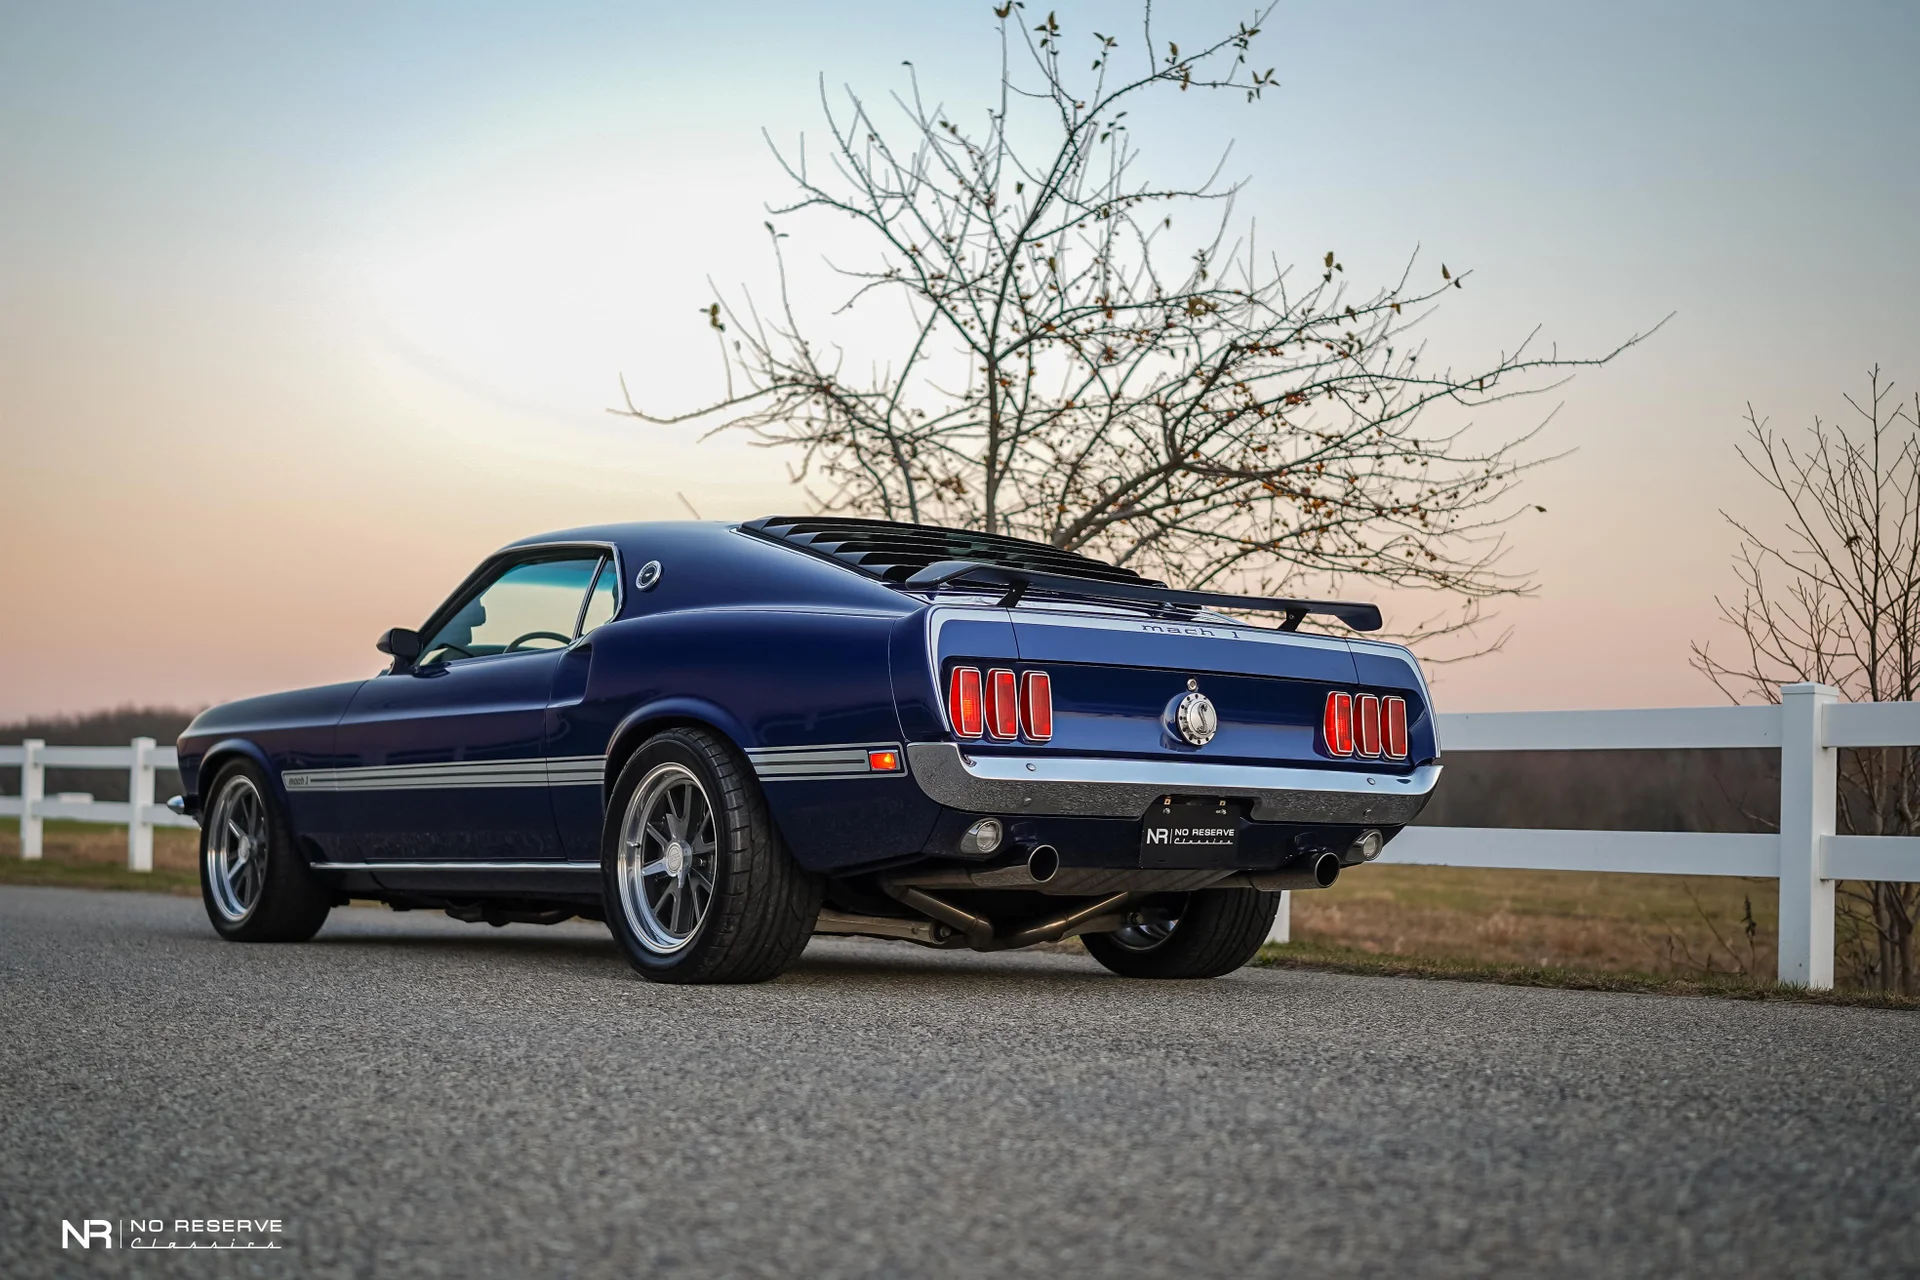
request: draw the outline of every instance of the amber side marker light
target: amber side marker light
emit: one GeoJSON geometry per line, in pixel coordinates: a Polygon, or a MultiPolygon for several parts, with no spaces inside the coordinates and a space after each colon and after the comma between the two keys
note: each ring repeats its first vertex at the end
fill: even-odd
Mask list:
{"type": "Polygon", "coordinates": [[[868,752],[868,762],[870,770],[878,772],[898,772],[901,768],[899,754],[892,750],[876,750],[868,752]]]}

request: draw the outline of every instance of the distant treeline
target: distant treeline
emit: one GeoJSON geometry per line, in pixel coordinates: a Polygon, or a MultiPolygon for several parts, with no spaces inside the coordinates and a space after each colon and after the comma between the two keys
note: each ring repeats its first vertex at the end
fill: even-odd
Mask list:
{"type": "MultiPolygon", "coordinates": [[[[1778,753],[1756,750],[1699,750],[1453,753],[1445,758],[1443,781],[1420,821],[1429,825],[1730,832],[1765,831],[1778,820],[1778,753]]],[[[124,745],[138,735],[170,746],[196,713],[182,708],[126,707],[77,716],[34,719],[0,726],[0,744],[38,737],[53,745],[124,745]]],[[[86,791],[103,800],[125,800],[127,777],[114,771],[48,770],[47,792],[86,791]]],[[[155,782],[162,798],[178,791],[178,776],[167,770],[155,782]]],[[[0,771],[0,789],[18,794],[17,770],[0,771]]]]}
{"type": "MultiPolygon", "coordinates": [[[[161,746],[172,746],[197,712],[179,708],[130,706],[77,715],[35,718],[0,725],[0,744],[16,745],[27,739],[41,739],[51,746],[127,746],[135,737],[148,736],[161,746]]],[[[129,793],[125,771],[49,769],[45,780],[48,796],[63,791],[86,792],[103,801],[125,801],[129,793]]],[[[171,770],[159,770],[156,775],[156,796],[162,800],[180,791],[178,774],[171,770]]],[[[0,769],[0,791],[16,795],[20,792],[19,770],[10,768],[0,769]]]]}

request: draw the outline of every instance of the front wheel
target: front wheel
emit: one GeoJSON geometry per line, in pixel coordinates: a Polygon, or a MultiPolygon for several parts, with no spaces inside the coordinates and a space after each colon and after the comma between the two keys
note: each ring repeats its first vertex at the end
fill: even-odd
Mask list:
{"type": "Polygon", "coordinates": [[[1160,979],[1196,979],[1220,976],[1240,968],[1253,958],[1271,931],[1280,895],[1248,889],[1223,889],[1192,892],[1176,912],[1142,912],[1139,921],[1109,933],[1082,935],[1086,950],[1110,971],[1125,977],[1160,979]]]}
{"type": "Polygon", "coordinates": [[[206,792],[212,799],[203,812],[200,865],[203,899],[212,925],[224,939],[247,942],[299,942],[311,938],[327,920],[333,895],[318,881],[295,845],[293,830],[262,769],[249,761],[237,761],[222,769],[206,792]]]}
{"type": "Polygon", "coordinates": [[[611,796],[602,844],[603,895],[608,926],[635,969],[651,981],[678,983],[743,983],[769,980],[791,966],[809,941],[822,899],[822,882],[797,865],[780,840],[748,763],[728,743],[706,730],[674,727],[650,738],[624,766],[611,796]]]}

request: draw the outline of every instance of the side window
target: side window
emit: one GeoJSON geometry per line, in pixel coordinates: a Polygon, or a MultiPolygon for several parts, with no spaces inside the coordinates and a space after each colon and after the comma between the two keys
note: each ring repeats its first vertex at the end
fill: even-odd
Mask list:
{"type": "Polygon", "coordinates": [[[467,600],[427,643],[420,660],[422,664],[509,653],[566,647],[574,638],[574,624],[601,558],[595,556],[518,563],[497,575],[476,594],[467,600]]]}
{"type": "Polygon", "coordinates": [[[617,610],[618,598],[618,570],[614,559],[610,557],[602,561],[580,622],[580,634],[585,634],[613,619],[617,610]]]}

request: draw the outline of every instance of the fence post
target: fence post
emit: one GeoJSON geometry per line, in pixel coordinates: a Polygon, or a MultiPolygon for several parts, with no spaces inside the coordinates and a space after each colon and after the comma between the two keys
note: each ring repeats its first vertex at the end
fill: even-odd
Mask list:
{"type": "Polygon", "coordinates": [[[21,785],[22,807],[19,830],[22,858],[30,860],[41,859],[43,851],[43,821],[36,810],[44,799],[45,787],[45,769],[41,759],[45,744],[43,740],[28,739],[23,742],[23,762],[21,766],[21,785]]]}
{"type": "Polygon", "coordinates": [[[1266,941],[1270,943],[1285,944],[1290,943],[1290,918],[1291,892],[1282,890],[1279,894],[1278,909],[1266,941]]]}
{"type": "Polygon", "coordinates": [[[153,865],[153,828],[145,810],[154,803],[155,771],[151,758],[156,745],[155,740],[149,737],[135,737],[131,742],[132,757],[129,776],[129,801],[132,809],[128,829],[128,869],[137,872],[151,872],[153,865]]]}
{"type": "Polygon", "coordinates": [[[1837,751],[1824,743],[1824,709],[1839,700],[1837,689],[1823,684],[1803,683],[1782,686],[1778,980],[1815,989],[1831,989],[1834,970],[1834,883],[1824,877],[1824,843],[1836,831],[1837,751]]]}

